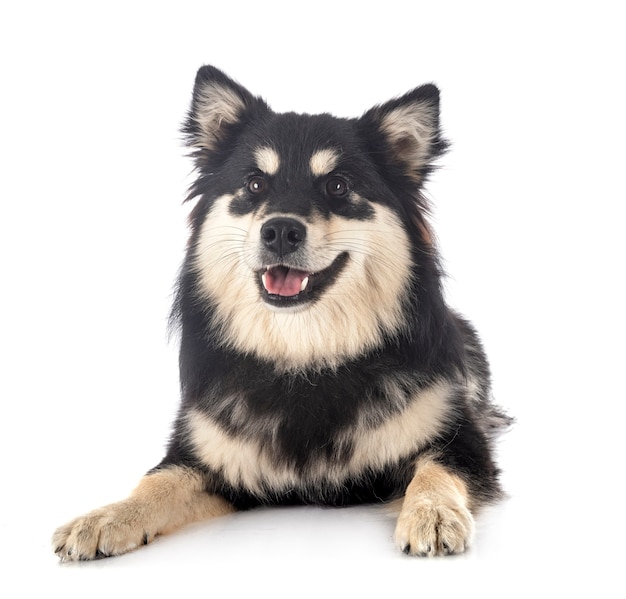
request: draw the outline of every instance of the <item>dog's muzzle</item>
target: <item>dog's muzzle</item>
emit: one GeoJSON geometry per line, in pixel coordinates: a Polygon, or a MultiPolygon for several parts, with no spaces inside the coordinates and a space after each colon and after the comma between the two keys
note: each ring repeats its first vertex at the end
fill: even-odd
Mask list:
{"type": "Polygon", "coordinates": [[[295,257],[295,253],[303,248],[307,235],[306,225],[291,217],[275,217],[264,223],[261,228],[261,243],[266,255],[272,261],[260,273],[260,282],[264,301],[276,307],[292,307],[317,298],[333,282],[348,260],[348,253],[343,253],[336,257],[326,269],[314,272],[302,267],[302,256],[295,257]]]}

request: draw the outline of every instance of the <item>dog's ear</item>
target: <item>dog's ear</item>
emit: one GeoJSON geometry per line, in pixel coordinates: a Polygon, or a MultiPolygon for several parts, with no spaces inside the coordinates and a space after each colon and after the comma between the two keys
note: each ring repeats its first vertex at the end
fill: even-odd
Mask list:
{"type": "MultiPolygon", "coordinates": [[[[380,146],[380,135],[384,140],[384,151],[387,165],[400,166],[407,176],[421,182],[433,167],[433,162],[446,151],[448,144],[441,136],[439,120],[439,90],[434,84],[427,84],[413,90],[405,95],[373,108],[365,113],[360,120],[362,130],[373,146],[380,146]]],[[[380,153],[381,147],[371,147],[375,154],[380,153]]]]}
{"type": "Polygon", "coordinates": [[[188,146],[197,150],[212,152],[217,149],[218,145],[254,112],[269,110],[264,101],[254,96],[243,87],[228,77],[220,70],[211,66],[202,66],[196,76],[191,107],[183,129],[188,146]]]}

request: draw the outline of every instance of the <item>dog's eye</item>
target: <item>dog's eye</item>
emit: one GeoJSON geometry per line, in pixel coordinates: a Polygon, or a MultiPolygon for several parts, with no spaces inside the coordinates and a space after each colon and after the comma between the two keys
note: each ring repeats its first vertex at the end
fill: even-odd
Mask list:
{"type": "Polygon", "coordinates": [[[267,183],[264,177],[257,175],[252,177],[248,180],[246,185],[249,192],[256,195],[262,193],[267,187],[267,183]]]}
{"type": "Polygon", "coordinates": [[[343,198],[348,194],[349,188],[347,181],[340,177],[335,176],[328,179],[326,183],[326,192],[330,197],[337,198],[343,198]]]}

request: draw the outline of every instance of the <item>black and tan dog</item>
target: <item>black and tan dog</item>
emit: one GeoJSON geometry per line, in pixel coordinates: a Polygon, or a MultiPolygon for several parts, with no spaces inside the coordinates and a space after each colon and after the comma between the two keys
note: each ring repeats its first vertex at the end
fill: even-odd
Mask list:
{"type": "Polygon", "coordinates": [[[128,499],[93,511],[56,530],[53,549],[64,560],[81,560],[121,554],[188,523],[260,505],[309,504],[340,506],[356,503],[402,500],[394,540],[404,553],[427,556],[464,552],[473,534],[473,512],[501,495],[491,447],[493,434],[509,421],[490,401],[490,370],[473,327],[447,307],[442,296],[437,250],[426,216],[422,184],[447,145],[439,130],[439,90],[428,84],[352,119],[273,112],[266,103],[211,66],[199,70],[185,132],[199,172],[189,197],[197,202],[190,216],[191,234],[178,285],[174,318],[181,331],[180,367],[182,402],[165,459],[145,476],[128,499]]]}

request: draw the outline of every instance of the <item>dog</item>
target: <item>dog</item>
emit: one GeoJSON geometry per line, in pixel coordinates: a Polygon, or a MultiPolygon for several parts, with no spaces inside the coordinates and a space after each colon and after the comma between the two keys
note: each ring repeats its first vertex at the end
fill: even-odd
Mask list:
{"type": "Polygon", "coordinates": [[[296,504],[331,506],[390,502],[399,505],[394,537],[398,549],[409,555],[431,556],[463,553],[471,543],[476,512],[503,496],[493,452],[494,439],[512,420],[491,399],[490,370],[480,340],[470,323],[448,307],[442,293],[442,268],[422,188],[449,144],[440,131],[438,87],[429,83],[369,110],[359,118],[274,112],[268,104],[213,66],[199,69],[183,133],[198,172],[187,199],[196,202],[189,214],[190,237],[178,280],[172,318],[180,333],[181,404],[163,461],[144,476],[129,498],[93,511],[59,528],[53,536],[53,549],[63,561],[88,560],[126,553],[186,524],[260,506],[296,504]]]}

